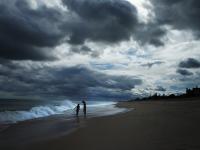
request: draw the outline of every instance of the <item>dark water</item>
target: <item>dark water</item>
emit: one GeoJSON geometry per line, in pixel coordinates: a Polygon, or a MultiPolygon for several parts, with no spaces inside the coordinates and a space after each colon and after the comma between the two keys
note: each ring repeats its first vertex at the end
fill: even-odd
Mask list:
{"type": "MultiPolygon", "coordinates": [[[[68,118],[68,119],[73,118],[73,117],[75,113],[75,108],[78,102],[79,103],[81,104],[81,102],[66,100],[55,101],[29,100],[0,100],[0,124],[7,124],[14,123],[27,120],[45,117],[49,116],[65,114],[68,118]]],[[[125,109],[115,107],[116,102],[94,101],[88,101],[87,104],[87,115],[90,116],[97,116],[110,115],[121,112],[125,111],[125,109]]],[[[82,113],[79,114],[82,115],[82,113]]],[[[82,104],[81,107],[82,109],[82,104]]]]}
{"type": "Polygon", "coordinates": [[[87,104],[87,117],[84,116],[81,102],[76,102],[68,100],[56,101],[36,101],[14,100],[10,100],[8,101],[0,101],[1,110],[0,115],[0,149],[14,149],[19,146],[19,147],[34,142],[46,140],[63,136],[68,134],[79,127],[84,126],[88,118],[111,115],[127,111],[127,109],[115,107],[116,102],[88,101],[87,104]],[[75,114],[74,107],[78,104],[76,103],[81,103],[81,109],[78,118],[75,114]]]}

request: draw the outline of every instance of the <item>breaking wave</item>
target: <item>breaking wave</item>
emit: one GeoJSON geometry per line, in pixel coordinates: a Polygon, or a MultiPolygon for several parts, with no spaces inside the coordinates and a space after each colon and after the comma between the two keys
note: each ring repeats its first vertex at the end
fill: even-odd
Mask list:
{"type": "Polygon", "coordinates": [[[66,100],[64,102],[63,100],[60,104],[54,105],[44,105],[33,107],[29,110],[25,111],[20,110],[16,111],[6,111],[0,112],[0,123],[15,123],[19,121],[21,121],[33,119],[37,118],[51,116],[49,115],[61,114],[68,110],[73,109],[76,105],[76,103],[71,102],[73,101],[66,100]]]}

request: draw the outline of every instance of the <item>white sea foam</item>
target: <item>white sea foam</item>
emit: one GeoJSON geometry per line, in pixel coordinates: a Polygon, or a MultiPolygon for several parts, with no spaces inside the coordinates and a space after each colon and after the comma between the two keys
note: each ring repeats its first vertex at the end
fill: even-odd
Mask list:
{"type": "Polygon", "coordinates": [[[48,105],[32,107],[30,110],[26,111],[8,111],[0,112],[0,123],[15,123],[15,122],[27,120],[37,118],[44,117],[57,114],[61,114],[68,110],[72,109],[77,105],[71,101],[67,100],[66,100],[57,105],[48,105]]]}
{"type": "MultiPolygon", "coordinates": [[[[77,103],[81,104],[81,108],[83,107],[81,102],[76,102],[68,100],[65,100],[54,103],[38,105],[33,107],[28,110],[5,111],[0,112],[0,124],[11,123],[16,123],[16,122],[28,120],[38,118],[45,117],[58,114],[64,114],[65,112],[65,116],[69,116],[75,114],[75,111],[69,111],[72,110],[76,107],[77,103]]],[[[91,117],[94,116],[101,116],[114,114],[119,113],[124,111],[125,110],[120,108],[120,109],[115,107],[116,102],[112,102],[94,101],[87,101],[87,116],[91,117]]],[[[79,116],[80,115],[83,115],[81,110],[79,116]]]]}

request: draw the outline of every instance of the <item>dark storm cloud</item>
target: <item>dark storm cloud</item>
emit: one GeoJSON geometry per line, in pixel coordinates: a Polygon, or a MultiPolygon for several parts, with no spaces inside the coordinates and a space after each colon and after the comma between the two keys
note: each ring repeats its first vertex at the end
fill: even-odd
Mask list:
{"type": "Polygon", "coordinates": [[[64,96],[70,98],[79,98],[85,96],[90,97],[90,96],[94,97],[95,96],[101,98],[114,96],[111,98],[120,98],[115,96],[120,95],[119,92],[123,95],[127,95],[131,96],[131,90],[137,85],[142,84],[142,80],[136,77],[124,76],[118,76],[108,75],[88,69],[84,67],[78,66],[67,68],[49,68],[51,67],[36,69],[29,69],[21,67],[17,69],[13,69],[9,67],[0,66],[0,84],[5,86],[0,87],[1,92],[6,92],[13,93],[16,95],[24,94],[30,96],[36,95],[41,97],[50,96],[55,97],[60,96],[64,96]],[[109,91],[113,91],[108,95],[109,91]]]}
{"type": "Polygon", "coordinates": [[[155,65],[160,65],[164,63],[163,61],[154,61],[156,62],[151,62],[144,64],[141,65],[141,66],[150,68],[154,66],[155,65]]]}
{"type": "Polygon", "coordinates": [[[156,16],[156,22],[161,25],[165,25],[167,24],[177,29],[184,30],[189,30],[193,31],[194,35],[199,38],[200,36],[200,23],[199,19],[200,17],[200,1],[198,0],[151,0],[152,3],[154,7],[154,9],[156,16]]]}
{"type": "MultiPolygon", "coordinates": [[[[33,9],[27,0],[0,0],[0,58],[15,60],[49,60],[56,59],[52,52],[55,47],[63,43],[67,42],[72,45],[81,45],[83,46],[80,50],[84,52],[89,51],[84,46],[86,42],[89,41],[110,44],[128,40],[132,37],[141,44],[149,44],[157,46],[162,46],[163,44],[160,39],[164,35],[165,31],[154,23],[148,24],[139,24],[137,8],[127,1],[121,0],[63,0],[63,5],[67,7],[68,11],[64,11],[55,7],[48,7],[42,4],[33,9]]],[[[88,53],[92,56],[96,57],[97,54],[88,53]]]]}
{"type": "Polygon", "coordinates": [[[94,98],[98,97],[103,98],[103,100],[113,99],[116,100],[126,100],[134,98],[136,98],[136,95],[132,95],[134,94],[132,92],[128,90],[124,91],[120,90],[115,90],[99,87],[95,87],[97,88],[90,88],[89,92],[91,96],[91,98],[95,97],[94,98]]]}
{"type": "Polygon", "coordinates": [[[183,61],[179,63],[179,67],[184,68],[200,68],[200,61],[197,60],[193,58],[188,58],[188,59],[183,61]]]}
{"type": "Polygon", "coordinates": [[[178,69],[177,72],[178,73],[184,76],[189,76],[193,75],[193,73],[187,70],[183,69],[178,69]]]}
{"type": "Polygon", "coordinates": [[[71,47],[71,51],[70,52],[74,53],[87,54],[92,52],[91,48],[88,47],[84,45],[82,46],[73,46],[71,47]]]}
{"type": "Polygon", "coordinates": [[[150,44],[156,46],[162,46],[163,44],[160,38],[165,34],[165,30],[161,28],[154,23],[146,24],[139,23],[137,10],[134,5],[133,5],[127,1],[121,0],[114,0],[116,1],[108,0],[63,0],[63,2],[72,13],[72,18],[71,22],[67,22],[63,26],[64,30],[68,31],[69,37],[69,42],[74,45],[81,44],[88,40],[92,41],[110,43],[114,43],[126,40],[129,40],[132,36],[136,40],[141,44],[150,44]]]}
{"type": "Polygon", "coordinates": [[[85,45],[78,46],[74,46],[74,44],[70,49],[69,53],[70,55],[74,54],[78,53],[76,54],[89,55],[93,57],[98,57],[100,54],[100,52],[93,50],[89,47],[85,45]]]}
{"type": "Polygon", "coordinates": [[[57,29],[57,24],[55,23],[60,16],[60,13],[56,10],[52,8],[48,8],[44,6],[42,6],[36,9],[32,9],[26,1],[22,0],[10,0],[6,1],[4,0],[0,2],[0,43],[0,56],[1,58],[17,60],[24,60],[28,59],[35,60],[41,60],[52,59],[54,58],[51,54],[49,50],[50,46],[52,48],[58,44],[63,36],[57,29]]]}
{"type": "Polygon", "coordinates": [[[165,92],[166,90],[167,89],[161,86],[157,86],[155,89],[155,91],[165,92]]]}
{"type": "Polygon", "coordinates": [[[159,24],[155,23],[149,23],[147,24],[139,24],[136,31],[134,32],[134,36],[137,41],[142,45],[147,44],[153,45],[157,47],[165,45],[163,44],[165,43],[161,40],[164,35],[165,35],[166,31],[165,29],[159,26],[159,24]]]}
{"type": "Polygon", "coordinates": [[[129,40],[138,22],[137,16],[137,12],[136,8],[127,1],[119,0],[111,1],[113,0],[63,0],[63,2],[72,13],[74,13],[74,17],[71,23],[67,22],[63,27],[66,31],[67,29],[70,35],[69,40],[70,44],[83,44],[85,40],[97,41],[102,42],[113,43],[125,40],[129,40]]]}
{"type": "Polygon", "coordinates": [[[164,89],[164,87],[160,85],[156,85],[155,87],[146,87],[144,90],[148,92],[149,91],[159,92],[163,92],[167,91],[165,87],[164,89]]]}
{"type": "Polygon", "coordinates": [[[49,24],[52,23],[53,25],[53,21],[57,21],[54,18],[56,13],[58,15],[56,11],[52,9],[47,9],[45,6],[37,10],[32,10],[25,1],[10,1],[9,8],[7,4],[9,2],[1,1],[0,6],[3,9],[0,9],[1,14],[0,17],[0,30],[1,34],[0,37],[1,41],[0,46],[0,53],[2,58],[19,60],[24,59],[40,60],[54,58],[48,54],[47,48],[56,45],[60,39],[60,35],[52,30],[55,28],[49,24]],[[48,21],[49,14],[54,14],[52,17],[52,22],[48,21]],[[47,30],[51,29],[51,33],[47,30]],[[43,24],[48,25],[44,27],[43,24]],[[46,27],[49,26],[49,28],[46,27]]]}

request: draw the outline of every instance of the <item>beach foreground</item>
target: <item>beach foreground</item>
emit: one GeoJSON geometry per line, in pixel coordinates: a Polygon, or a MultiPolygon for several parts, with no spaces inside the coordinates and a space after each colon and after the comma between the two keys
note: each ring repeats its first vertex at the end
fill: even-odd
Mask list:
{"type": "Polygon", "coordinates": [[[200,132],[200,101],[183,101],[179,102],[173,101],[174,102],[160,101],[152,101],[150,102],[125,102],[119,103],[119,107],[134,108],[134,109],[128,112],[111,116],[88,119],[85,123],[85,125],[72,133],[66,136],[59,137],[55,139],[48,140],[41,142],[33,143],[24,147],[20,147],[19,149],[44,150],[81,150],[135,150],[167,150],[171,149],[178,150],[200,150],[200,144],[199,140],[200,132]]]}

